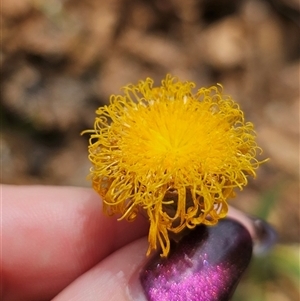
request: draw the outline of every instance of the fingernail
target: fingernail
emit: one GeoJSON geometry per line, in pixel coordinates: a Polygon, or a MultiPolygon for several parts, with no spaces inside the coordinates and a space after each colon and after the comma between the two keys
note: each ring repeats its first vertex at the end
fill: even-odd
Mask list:
{"type": "Polygon", "coordinates": [[[253,250],[254,255],[259,256],[263,256],[267,254],[277,241],[277,234],[273,227],[263,220],[258,218],[253,217],[249,217],[252,219],[255,231],[255,236],[253,250]]]}
{"type": "Polygon", "coordinates": [[[235,221],[227,219],[228,220],[222,220],[215,226],[207,226],[201,225],[197,227],[186,236],[177,244],[172,245],[168,258],[162,258],[158,255],[152,258],[140,274],[140,280],[146,296],[149,301],[226,301],[231,297],[243,273],[250,261],[252,254],[252,240],[250,234],[242,225],[235,221]]]}

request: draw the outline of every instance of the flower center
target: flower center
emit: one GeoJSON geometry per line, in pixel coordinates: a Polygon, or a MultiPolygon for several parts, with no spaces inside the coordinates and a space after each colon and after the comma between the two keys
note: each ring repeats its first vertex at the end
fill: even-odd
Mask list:
{"type": "MultiPolygon", "coordinates": [[[[195,162],[200,162],[205,165],[209,162],[210,152],[219,152],[213,141],[225,144],[224,129],[228,127],[228,123],[223,121],[221,117],[211,111],[209,104],[190,98],[185,100],[163,101],[158,101],[151,103],[147,106],[141,104],[129,111],[124,116],[123,124],[126,124],[122,132],[120,147],[121,153],[128,155],[122,160],[126,161],[126,165],[134,167],[135,172],[146,172],[150,167],[158,168],[163,173],[168,172],[172,172],[184,169],[186,165],[195,162]],[[223,131],[220,127],[220,122],[223,123],[223,131]],[[216,133],[215,128],[219,128],[216,133]]],[[[220,153],[217,157],[220,159],[220,153]]]]}

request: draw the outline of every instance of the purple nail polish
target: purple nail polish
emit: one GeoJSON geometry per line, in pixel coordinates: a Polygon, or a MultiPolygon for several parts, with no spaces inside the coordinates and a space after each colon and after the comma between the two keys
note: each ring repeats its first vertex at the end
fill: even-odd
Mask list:
{"type": "Polygon", "coordinates": [[[249,217],[253,220],[253,224],[255,228],[256,238],[255,236],[253,250],[254,255],[258,256],[262,256],[268,253],[269,250],[273,247],[277,240],[277,234],[273,227],[263,220],[253,217],[249,217]]]}
{"type": "Polygon", "coordinates": [[[221,221],[215,226],[207,226],[201,225],[197,227],[186,236],[177,244],[172,245],[168,258],[162,258],[158,255],[151,259],[140,275],[140,280],[146,296],[149,301],[226,301],[230,299],[239,281],[242,274],[248,265],[252,255],[252,240],[250,234],[242,225],[235,221],[227,219],[221,221]]]}

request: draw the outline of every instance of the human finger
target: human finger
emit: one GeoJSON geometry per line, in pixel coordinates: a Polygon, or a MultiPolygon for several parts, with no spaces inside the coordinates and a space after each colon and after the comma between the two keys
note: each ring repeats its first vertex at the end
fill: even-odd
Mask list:
{"type": "Polygon", "coordinates": [[[27,186],[12,186],[2,185],[1,189],[2,197],[2,277],[3,289],[2,294],[3,300],[49,300],[80,275],[89,269],[108,255],[124,245],[146,234],[148,230],[147,220],[139,216],[134,224],[124,221],[119,222],[114,218],[109,218],[102,214],[100,197],[90,189],[65,187],[27,186]]]}
{"type": "Polygon", "coordinates": [[[150,259],[144,255],[148,246],[146,238],[141,238],[118,250],[106,258],[84,274],[78,278],[57,296],[52,301],[107,301],[130,301],[134,300],[145,301],[145,299],[139,279],[139,273],[142,267],[150,259]]]}
{"type": "Polygon", "coordinates": [[[76,280],[54,299],[54,301],[64,301],[68,300],[77,301],[86,300],[107,301],[142,301],[146,300],[157,301],[169,301],[186,300],[193,301],[204,300],[208,301],[227,300],[231,297],[241,277],[251,258],[252,250],[252,239],[246,228],[234,220],[228,219],[220,221],[216,226],[211,227],[202,225],[197,227],[181,239],[179,243],[171,245],[171,249],[167,258],[160,257],[159,253],[150,258],[145,258],[144,253],[148,244],[145,239],[133,242],[112,254],[76,280]]]}

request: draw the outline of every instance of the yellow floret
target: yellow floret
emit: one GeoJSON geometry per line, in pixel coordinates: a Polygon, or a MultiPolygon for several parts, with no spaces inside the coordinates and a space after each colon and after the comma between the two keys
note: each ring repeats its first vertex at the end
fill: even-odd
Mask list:
{"type": "Polygon", "coordinates": [[[193,228],[199,224],[213,225],[221,218],[225,217],[228,210],[227,199],[234,195],[233,190],[236,186],[241,189],[247,184],[247,175],[255,176],[255,171],[261,162],[256,159],[256,154],[259,149],[255,141],[255,134],[252,123],[245,122],[243,113],[238,106],[229,96],[223,95],[221,86],[201,88],[193,94],[194,82],[181,82],[168,75],[160,87],[153,87],[153,80],[149,78],[136,84],[124,87],[124,94],[111,97],[109,106],[99,107],[93,130],[85,131],[90,133],[89,158],[93,164],[90,175],[95,189],[103,198],[105,212],[110,215],[118,213],[129,221],[134,220],[139,210],[144,210],[147,214],[150,222],[148,254],[160,244],[163,256],[167,256],[170,248],[169,234],[180,232],[186,228],[193,228]]]}

